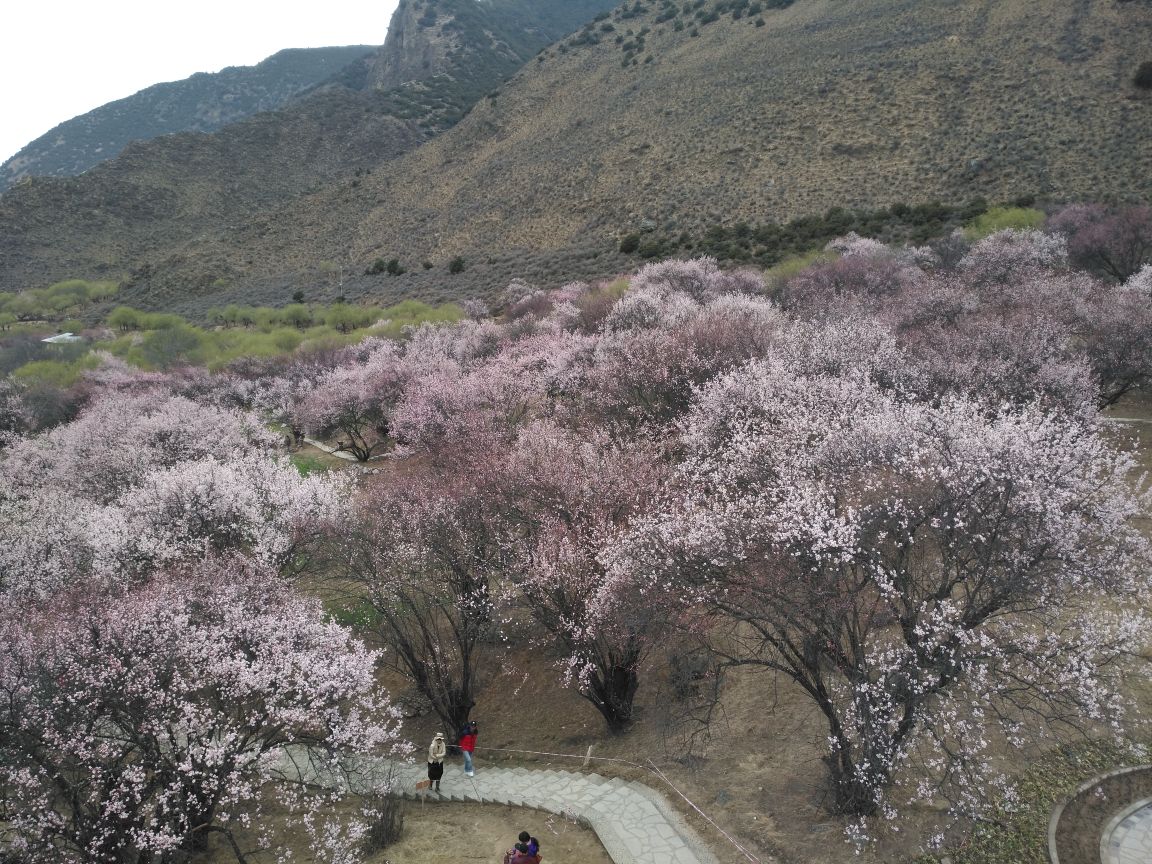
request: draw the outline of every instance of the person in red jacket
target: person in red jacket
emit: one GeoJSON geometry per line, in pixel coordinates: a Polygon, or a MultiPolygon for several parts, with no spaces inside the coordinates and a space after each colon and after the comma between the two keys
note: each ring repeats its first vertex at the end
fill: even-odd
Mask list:
{"type": "Polygon", "coordinates": [[[458,745],[464,757],[464,772],[466,776],[470,777],[474,776],[473,761],[473,755],[478,735],[478,725],[476,721],[471,721],[462,728],[458,743],[458,745]]]}

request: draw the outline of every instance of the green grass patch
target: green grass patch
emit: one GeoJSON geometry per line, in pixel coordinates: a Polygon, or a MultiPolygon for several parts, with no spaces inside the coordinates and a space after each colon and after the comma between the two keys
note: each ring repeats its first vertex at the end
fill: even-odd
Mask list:
{"type": "Polygon", "coordinates": [[[376,610],[366,599],[342,598],[338,600],[325,600],[324,605],[325,611],[330,619],[356,632],[360,633],[374,629],[379,621],[379,614],[376,610]]]}
{"type": "Polygon", "coordinates": [[[970,241],[976,241],[1002,230],[1011,229],[1041,229],[1045,220],[1045,214],[1038,209],[1019,207],[995,207],[965,224],[964,231],[966,238],[970,241]]]}
{"type": "Polygon", "coordinates": [[[330,470],[329,466],[318,459],[311,456],[300,454],[291,454],[290,461],[302,476],[306,477],[312,474],[319,473],[323,473],[330,470]]]}

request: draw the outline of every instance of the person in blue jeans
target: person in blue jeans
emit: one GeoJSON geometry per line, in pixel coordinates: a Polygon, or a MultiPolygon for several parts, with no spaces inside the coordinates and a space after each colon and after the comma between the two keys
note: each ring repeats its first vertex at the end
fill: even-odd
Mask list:
{"type": "Polygon", "coordinates": [[[462,728],[459,738],[458,745],[463,755],[464,761],[464,772],[466,776],[474,776],[473,761],[473,755],[478,735],[478,725],[476,721],[471,721],[462,728]]]}

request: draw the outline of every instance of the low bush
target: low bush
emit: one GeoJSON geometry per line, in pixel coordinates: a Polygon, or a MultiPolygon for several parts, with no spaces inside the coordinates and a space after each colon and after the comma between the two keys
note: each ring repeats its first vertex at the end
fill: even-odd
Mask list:
{"type": "Polygon", "coordinates": [[[1133,79],[1133,84],[1138,88],[1146,90],[1152,90],[1152,61],[1145,61],[1138,67],[1133,79]]]}
{"type": "Polygon", "coordinates": [[[997,207],[989,210],[966,224],[964,228],[965,236],[971,243],[1002,230],[1009,229],[1025,230],[1042,228],[1046,217],[1042,211],[1036,209],[1020,207],[997,207]]]}
{"type": "Polygon", "coordinates": [[[369,803],[370,819],[368,827],[363,839],[363,853],[370,856],[388,847],[399,839],[403,831],[405,812],[405,805],[401,798],[393,796],[376,796],[369,803]]]}

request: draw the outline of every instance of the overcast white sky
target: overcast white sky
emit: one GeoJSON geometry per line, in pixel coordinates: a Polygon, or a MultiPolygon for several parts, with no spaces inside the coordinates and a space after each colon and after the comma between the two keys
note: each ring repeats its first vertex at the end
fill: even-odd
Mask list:
{"type": "Polygon", "coordinates": [[[396,0],[177,0],[24,0],[7,4],[0,18],[0,163],[61,122],[156,83],[183,79],[196,72],[214,72],[228,66],[252,65],[283,48],[383,43],[396,0]]]}

